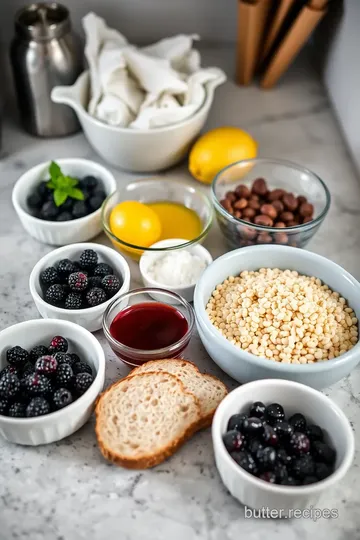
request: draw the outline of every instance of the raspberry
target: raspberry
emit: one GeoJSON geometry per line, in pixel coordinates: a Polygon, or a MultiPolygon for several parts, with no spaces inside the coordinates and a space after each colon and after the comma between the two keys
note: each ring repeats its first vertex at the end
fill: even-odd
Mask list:
{"type": "Polygon", "coordinates": [[[8,410],[8,416],[11,417],[25,417],[25,411],[26,407],[24,403],[20,402],[13,402],[15,403],[11,404],[8,410]]]}
{"type": "Polygon", "coordinates": [[[74,381],[74,374],[72,369],[70,365],[69,365],[65,363],[59,366],[56,375],[56,383],[58,387],[71,388],[72,388],[74,381]]]}
{"type": "Polygon", "coordinates": [[[94,379],[93,376],[88,373],[80,373],[76,375],[74,387],[77,394],[80,395],[84,394],[86,391],[91,385],[94,379]]]}
{"type": "Polygon", "coordinates": [[[96,252],[94,250],[88,249],[83,252],[80,257],[80,267],[83,269],[87,270],[91,270],[95,268],[98,262],[98,256],[96,252]]]}
{"type": "Polygon", "coordinates": [[[65,290],[63,286],[59,284],[55,284],[50,286],[47,290],[45,294],[45,301],[50,304],[57,306],[61,305],[64,299],[65,295],[65,290]]]}
{"type": "Polygon", "coordinates": [[[26,417],[35,417],[43,415],[50,413],[51,408],[49,403],[45,398],[41,397],[36,397],[31,400],[26,408],[26,417]]]}
{"type": "Polygon", "coordinates": [[[17,375],[13,373],[5,373],[0,379],[0,398],[10,399],[14,399],[20,391],[20,381],[17,375]]]}
{"type": "Polygon", "coordinates": [[[65,302],[65,308],[71,310],[77,309],[81,309],[83,303],[83,299],[80,293],[71,293],[66,297],[65,302]]]}
{"type": "Polygon", "coordinates": [[[48,286],[56,284],[60,282],[60,278],[57,271],[55,267],[49,267],[40,273],[40,281],[42,285],[48,286]]]}
{"type": "Polygon", "coordinates": [[[6,356],[8,364],[13,365],[18,367],[22,367],[25,365],[29,358],[29,352],[19,346],[15,346],[7,350],[6,356]]]}
{"type": "Polygon", "coordinates": [[[107,297],[105,291],[99,288],[95,287],[91,289],[90,289],[86,295],[86,299],[89,305],[89,306],[94,307],[103,303],[107,300],[107,297]]]}
{"type": "Polygon", "coordinates": [[[44,356],[48,354],[48,348],[42,345],[37,345],[39,346],[35,346],[30,352],[30,362],[35,363],[36,361],[39,357],[44,356]]]}
{"type": "Polygon", "coordinates": [[[60,352],[67,352],[68,348],[68,344],[67,340],[63,337],[61,336],[56,336],[52,338],[49,348],[49,352],[51,353],[60,352]]]}
{"type": "Polygon", "coordinates": [[[53,356],[49,355],[48,355],[38,358],[35,364],[35,371],[38,373],[45,375],[51,375],[55,373],[57,369],[58,363],[57,365],[57,361],[53,356]]]}
{"type": "Polygon", "coordinates": [[[108,275],[110,275],[114,274],[113,268],[110,265],[106,263],[101,263],[97,265],[94,270],[94,276],[97,276],[102,278],[108,275]]]}
{"type": "Polygon", "coordinates": [[[67,406],[71,403],[72,403],[73,399],[71,392],[68,389],[64,388],[59,388],[59,389],[55,391],[53,398],[54,407],[57,409],[60,409],[67,406]]]}
{"type": "Polygon", "coordinates": [[[34,373],[25,377],[22,383],[24,390],[27,395],[35,397],[40,396],[46,396],[50,394],[51,390],[51,385],[49,379],[43,374],[34,373]]]}
{"type": "Polygon", "coordinates": [[[102,280],[102,287],[110,298],[112,296],[120,290],[121,284],[120,280],[115,276],[113,275],[106,275],[102,280]]]}
{"type": "Polygon", "coordinates": [[[89,364],[85,363],[86,362],[78,361],[80,362],[76,362],[73,366],[73,371],[75,375],[79,374],[80,373],[90,373],[88,374],[92,375],[92,370],[89,364]]]}
{"type": "Polygon", "coordinates": [[[88,279],[85,273],[80,272],[71,273],[68,279],[68,284],[71,290],[75,292],[79,292],[83,291],[87,288],[88,284],[88,279]]]}

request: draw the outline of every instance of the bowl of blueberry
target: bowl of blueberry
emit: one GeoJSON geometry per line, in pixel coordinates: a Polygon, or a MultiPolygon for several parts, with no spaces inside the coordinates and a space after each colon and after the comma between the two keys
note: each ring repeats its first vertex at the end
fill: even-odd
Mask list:
{"type": "Polygon", "coordinates": [[[64,245],[75,242],[84,242],[96,236],[102,231],[101,216],[101,206],[106,197],[116,190],[116,181],[111,172],[99,164],[85,159],[75,158],[67,158],[39,164],[22,175],[15,184],[12,195],[13,206],[25,230],[33,237],[41,242],[53,245],[64,245]]]}
{"type": "Polygon", "coordinates": [[[67,320],[80,325],[92,332],[101,329],[103,314],[112,299],[129,291],[130,283],[130,270],[125,258],[113,249],[100,244],[86,243],[78,243],[56,249],[46,255],[34,266],[29,279],[30,291],[37,308],[42,317],[67,320]]]}
{"type": "Polygon", "coordinates": [[[212,427],[213,444],[216,464],[222,480],[232,495],[243,504],[256,509],[264,507],[282,512],[276,517],[290,517],[295,509],[301,510],[316,504],[321,494],[339,482],[350,468],[354,455],[354,436],[348,420],[339,407],[329,398],[320,392],[302,384],[286,380],[264,379],[245,384],[232,391],[222,402],[216,411],[212,427]]]}
{"type": "Polygon", "coordinates": [[[96,398],[103,388],[105,372],[105,358],[103,350],[96,338],[88,331],[72,322],[44,319],[23,322],[12,326],[0,332],[0,434],[8,441],[25,445],[34,445],[47,444],[61,439],[73,433],[85,424],[91,415],[96,398]]]}

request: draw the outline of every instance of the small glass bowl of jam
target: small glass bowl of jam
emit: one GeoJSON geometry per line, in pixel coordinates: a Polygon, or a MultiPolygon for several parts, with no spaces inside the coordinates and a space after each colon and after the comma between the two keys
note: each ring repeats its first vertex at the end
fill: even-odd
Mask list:
{"type": "Polygon", "coordinates": [[[110,346],[117,356],[126,364],[132,367],[136,367],[148,361],[153,360],[173,358],[181,358],[190,340],[194,325],[195,318],[193,309],[189,303],[179,295],[164,289],[147,287],[133,290],[115,299],[105,311],[103,319],[103,329],[110,346]],[[149,295],[156,294],[156,301],[149,295]]]}

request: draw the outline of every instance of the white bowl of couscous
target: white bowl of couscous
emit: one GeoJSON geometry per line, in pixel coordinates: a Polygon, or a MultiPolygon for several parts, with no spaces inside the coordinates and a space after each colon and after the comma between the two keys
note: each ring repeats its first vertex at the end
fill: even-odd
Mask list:
{"type": "Polygon", "coordinates": [[[204,272],[197,283],[194,296],[194,305],[198,331],[204,346],[211,357],[223,370],[239,382],[247,382],[259,379],[276,378],[292,380],[320,389],[330,386],[349,374],[360,361],[360,343],[358,339],[358,319],[360,315],[360,283],[340,266],[321,256],[305,250],[285,246],[259,245],[232,251],[215,260],[204,272]]]}

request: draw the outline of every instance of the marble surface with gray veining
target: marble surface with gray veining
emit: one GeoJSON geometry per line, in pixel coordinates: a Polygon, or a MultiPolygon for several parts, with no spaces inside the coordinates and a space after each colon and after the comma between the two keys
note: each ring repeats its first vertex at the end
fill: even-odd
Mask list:
{"type": "MultiPolygon", "coordinates": [[[[20,539],[39,540],[226,540],[301,540],[315,537],[319,540],[360,540],[359,488],[360,476],[358,450],[351,471],[339,486],[327,492],[318,507],[338,509],[339,519],[314,521],[304,519],[288,521],[245,519],[243,507],[229,495],[220,480],[214,463],[210,430],[198,434],[173,457],[153,470],[129,471],[110,465],[103,460],[96,446],[93,420],[75,434],[58,443],[36,448],[15,446],[0,439],[0,540],[20,539]]],[[[259,142],[260,155],[285,158],[305,165],[325,180],[332,193],[332,205],[328,218],[308,248],[334,260],[360,279],[360,185],[322,86],[305,58],[296,63],[276,89],[264,93],[257,87],[239,88],[232,82],[233,52],[225,50],[209,51],[205,56],[205,63],[222,66],[228,72],[230,80],[218,90],[207,128],[232,124],[249,130],[259,142]]],[[[17,178],[29,168],[44,160],[66,157],[80,157],[100,160],[81,134],[60,140],[39,140],[26,135],[11,121],[4,126],[2,155],[0,168],[0,329],[24,320],[39,317],[28,290],[28,275],[39,258],[52,249],[31,239],[22,228],[11,205],[11,191],[17,178]]],[[[360,427],[360,368],[326,392],[340,405],[359,434],[360,427]]],[[[202,369],[218,375],[232,388],[237,386],[214,366],[195,334],[190,344],[189,357],[202,369]]],[[[127,370],[114,356],[105,343],[102,333],[96,335],[107,352],[106,384],[126,374],[127,370]]],[[[205,243],[215,257],[224,252],[225,246],[215,225],[205,243]]],[[[167,177],[194,183],[183,165],[163,174],[167,177]]],[[[135,177],[120,171],[113,171],[120,186],[135,177]]],[[[131,262],[132,285],[139,285],[138,266],[131,262]]],[[[106,242],[105,236],[101,236],[94,241],[106,242]]]]}

